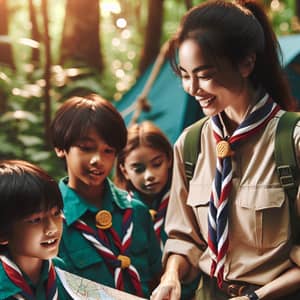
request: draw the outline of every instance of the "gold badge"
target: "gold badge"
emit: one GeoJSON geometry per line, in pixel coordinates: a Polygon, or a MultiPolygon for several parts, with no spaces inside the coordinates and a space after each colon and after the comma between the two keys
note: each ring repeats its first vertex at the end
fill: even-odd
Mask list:
{"type": "Polygon", "coordinates": [[[123,255],[118,255],[117,259],[121,261],[121,268],[124,269],[129,267],[131,263],[130,257],[123,255]]]}
{"type": "Polygon", "coordinates": [[[231,150],[229,142],[223,140],[219,142],[218,143],[216,147],[217,152],[217,156],[220,158],[224,158],[232,155],[234,153],[231,150]]]}
{"type": "Polygon", "coordinates": [[[157,211],[153,209],[149,209],[149,212],[153,221],[155,220],[157,213],[157,211]]]}
{"type": "Polygon", "coordinates": [[[102,210],[97,213],[95,218],[96,220],[96,227],[100,229],[109,229],[112,225],[112,216],[110,212],[106,210],[102,210]]]}

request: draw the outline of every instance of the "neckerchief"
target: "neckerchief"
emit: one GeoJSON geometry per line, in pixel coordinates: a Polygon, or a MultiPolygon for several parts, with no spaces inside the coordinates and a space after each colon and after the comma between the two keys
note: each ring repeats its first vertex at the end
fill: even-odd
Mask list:
{"type": "Polygon", "coordinates": [[[120,290],[124,290],[124,285],[123,272],[127,272],[135,289],[138,296],[142,296],[142,291],[140,277],[138,272],[134,266],[131,263],[130,259],[127,254],[132,240],[133,225],[132,218],[132,209],[130,208],[125,210],[122,222],[122,237],[120,238],[117,232],[111,227],[107,229],[99,229],[95,230],[81,220],[76,221],[71,225],[81,232],[84,238],[85,238],[93,245],[104,260],[114,275],[115,287],[120,290]],[[109,240],[107,237],[108,232],[111,234],[113,241],[119,252],[117,256],[112,250],[109,244],[109,240]]]}
{"type": "Polygon", "coordinates": [[[228,205],[230,193],[232,186],[232,156],[240,143],[246,141],[248,137],[253,135],[266,126],[266,124],[273,118],[280,108],[267,94],[252,108],[249,115],[238,127],[230,137],[225,137],[222,123],[219,115],[213,116],[212,119],[213,132],[217,145],[225,141],[230,145],[230,151],[224,156],[217,156],[216,172],[212,187],[209,205],[208,218],[208,245],[212,261],[211,268],[211,277],[215,276],[218,282],[218,286],[221,287],[223,282],[224,265],[229,244],[228,231],[228,205]]]}
{"type": "MultiPolygon", "coordinates": [[[[21,270],[19,269],[17,265],[6,256],[0,254],[0,259],[4,270],[10,280],[18,287],[22,289],[20,293],[13,296],[17,299],[37,300],[35,294],[31,288],[25,280],[21,270]]],[[[47,261],[48,265],[48,279],[45,287],[47,300],[58,300],[58,292],[56,282],[56,275],[54,267],[51,261],[47,261]]]]}

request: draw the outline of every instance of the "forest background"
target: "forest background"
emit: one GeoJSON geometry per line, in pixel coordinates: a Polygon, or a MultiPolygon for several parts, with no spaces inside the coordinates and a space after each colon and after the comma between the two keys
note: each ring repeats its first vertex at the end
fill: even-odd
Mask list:
{"type": "MultiPolygon", "coordinates": [[[[83,95],[90,92],[98,93],[114,103],[120,100],[158,55],[161,48],[175,31],[183,14],[192,6],[202,2],[197,0],[61,0],[0,0],[0,159],[16,158],[28,160],[41,166],[57,179],[65,174],[64,166],[55,156],[49,140],[49,126],[55,110],[64,100],[72,95],[83,95]]],[[[300,32],[300,0],[261,0],[278,36],[300,32]]]]}

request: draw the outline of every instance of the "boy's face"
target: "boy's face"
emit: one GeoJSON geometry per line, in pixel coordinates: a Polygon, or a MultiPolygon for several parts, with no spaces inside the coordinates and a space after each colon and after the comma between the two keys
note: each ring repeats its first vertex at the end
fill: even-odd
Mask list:
{"type": "Polygon", "coordinates": [[[87,134],[71,146],[68,152],[64,150],[55,149],[58,156],[66,159],[67,168],[69,179],[69,186],[85,197],[89,200],[89,195],[91,196],[97,194],[97,191],[102,191],[103,183],[105,179],[109,174],[113,166],[116,155],[116,150],[105,142],[97,133],[94,129],[89,129],[87,134]]]}
{"type": "Polygon", "coordinates": [[[10,254],[15,262],[20,266],[21,266],[27,262],[28,264],[28,259],[36,258],[44,260],[49,259],[57,255],[62,232],[63,217],[61,211],[58,207],[53,207],[51,210],[35,213],[15,222],[9,235],[8,240],[8,247],[10,254]]]}

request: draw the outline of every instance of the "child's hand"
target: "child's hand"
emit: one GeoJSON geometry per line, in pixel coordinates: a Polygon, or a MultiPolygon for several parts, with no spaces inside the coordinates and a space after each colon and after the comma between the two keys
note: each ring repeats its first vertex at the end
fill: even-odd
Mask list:
{"type": "Polygon", "coordinates": [[[239,297],[229,298],[229,300],[248,300],[250,299],[246,296],[237,296],[239,297]]]}

